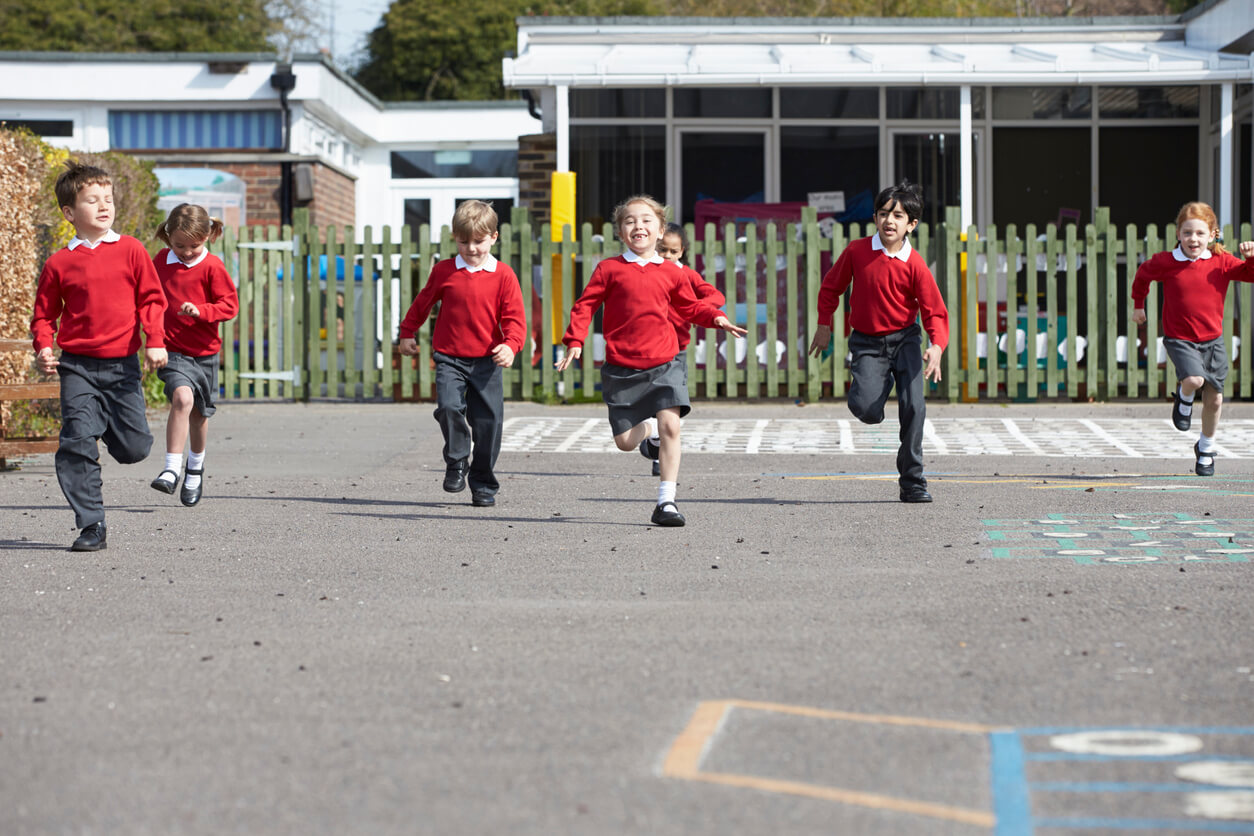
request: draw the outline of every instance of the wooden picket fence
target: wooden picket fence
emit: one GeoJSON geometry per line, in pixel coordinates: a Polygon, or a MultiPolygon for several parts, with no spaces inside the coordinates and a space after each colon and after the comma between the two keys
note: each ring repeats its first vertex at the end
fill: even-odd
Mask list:
{"type": "MultiPolygon", "coordinates": [[[[1116,228],[1103,208],[1089,226],[961,229],[955,209],[935,231],[920,224],[911,241],[932,266],[950,313],[950,341],[942,362],[943,380],[930,386],[930,396],[951,401],[1164,397],[1175,376],[1160,346],[1158,288],[1151,288],[1148,323],[1138,328],[1131,320],[1130,286],[1140,261],[1175,244],[1175,227],[1116,228]]],[[[433,399],[430,320],[418,333],[419,356],[407,359],[395,351],[398,324],[437,260],[457,252],[446,226],[432,243],[428,227],[385,229],[311,228],[299,221],[294,227],[245,228],[229,232],[214,246],[239,284],[240,314],[222,327],[225,399],[433,399]]],[[[746,339],[698,328],[688,352],[690,390],[695,398],[817,400],[844,397],[849,383],[844,303],[837,312],[832,347],[819,358],[808,357],[822,275],[851,239],[873,233],[871,225],[821,226],[811,211],[798,223],[708,225],[699,238],[689,226],[691,264],[727,296],[726,312],[750,331],[746,339]]],[[[600,260],[620,253],[611,228],[564,229],[556,242],[549,225],[532,226],[525,210],[516,210],[500,230],[497,256],[519,273],[527,319],[534,337],[505,375],[506,396],[513,399],[596,399],[603,346],[593,324],[581,361],[559,374],[553,367],[570,306],[600,260]]],[[[1236,354],[1225,395],[1248,398],[1254,385],[1249,351],[1253,284],[1231,286],[1223,324],[1229,349],[1236,354]]],[[[1240,241],[1250,239],[1250,224],[1243,224],[1240,241]]],[[[1225,241],[1239,240],[1226,228],[1225,241]]]]}

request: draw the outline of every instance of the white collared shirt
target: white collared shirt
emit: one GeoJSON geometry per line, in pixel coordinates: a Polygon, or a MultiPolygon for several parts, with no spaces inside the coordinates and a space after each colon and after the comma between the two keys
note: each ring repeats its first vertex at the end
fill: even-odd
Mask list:
{"type": "Polygon", "coordinates": [[[645,259],[629,249],[622,253],[624,259],[629,263],[636,264],[642,267],[646,264],[659,264],[665,261],[662,257],[655,252],[651,258],[645,259]]]}
{"type": "Polygon", "coordinates": [[[483,263],[477,267],[471,267],[459,253],[455,258],[455,265],[457,269],[473,273],[486,270],[488,272],[495,272],[498,263],[496,258],[490,254],[487,255],[483,263]]]}
{"type": "Polygon", "coordinates": [[[94,249],[102,243],[112,243],[120,240],[120,234],[111,229],[94,244],[76,235],[70,241],[66,246],[71,251],[75,249],[79,246],[85,246],[89,249],[94,249]]]}
{"type": "Polygon", "coordinates": [[[884,251],[889,257],[898,259],[904,262],[908,262],[912,248],[908,239],[903,239],[901,247],[897,253],[888,253],[881,241],[877,231],[872,237],[871,246],[874,251],[884,251]]]}
{"type": "Polygon", "coordinates": [[[191,262],[182,262],[172,249],[168,251],[166,263],[172,264],[180,263],[189,268],[194,267],[200,263],[208,256],[208,250],[202,250],[200,254],[191,262]]]}
{"type": "MultiPolygon", "coordinates": [[[[1198,260],[1188,258],[1183,252],[1182,247],[1178,246],[1172,251],[1173,258],[1177,261],[1181,262],[1198,260]]],[[[1211,258],[1213,254],[1207,246],[1197,258],[1203,260],[1211,258]]]]}

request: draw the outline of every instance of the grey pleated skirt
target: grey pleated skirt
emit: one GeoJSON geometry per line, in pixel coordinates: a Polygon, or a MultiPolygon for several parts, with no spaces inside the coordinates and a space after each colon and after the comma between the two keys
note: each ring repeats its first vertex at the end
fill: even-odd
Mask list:
{"type": "Polygon", "coordinates": [[[1229,367],[1227,352],[1223,336],[1203,343],[1198,343],[1176,338],[1164,338],[1164,347],[1174,366],[1180,379],[1192,376],[1201,376],[1205,383],[1217,391],[1222,391],[1229,367]]]}
{"type": "Polygon", "coordinates": [[[660,410],[679,406],[681,418],[691,411],[686,378],[686,356],[682,355],[668,362],[648,369],[631,369],[606,362],[601,369],[602,398],[608,407],[612,433],[617,436],[647,419],[655,416],[660,410]]]}

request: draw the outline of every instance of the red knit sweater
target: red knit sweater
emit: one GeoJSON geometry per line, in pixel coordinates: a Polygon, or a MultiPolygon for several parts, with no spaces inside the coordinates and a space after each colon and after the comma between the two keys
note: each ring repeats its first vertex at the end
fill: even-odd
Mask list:
{"type": "Polygon", "coordinates": [[[943,348],[947,346],[949,332],[948,313],[934,278],[920,254],[912,249],[906,262],[888,255],[882,250],[872,250],[872,237],[851,241],[823,279],[818,296],[818,323],[830,325],[842,295],[853,284],[848,318],[853,329],[868,335],[882,336],[908,327],[922,312],[923,326],[932,344],[943,348]]]}
{"type": "Polygon", "coordinates": [[[188,356],[201,357],[217,354],[221,347],[218,323],[232,319],[237,315],[239,306],[236,288],[222,261],[216,255],[208,254],[193,267],[188,267],[180,262],[168,263],[169,248],[158,251],[153,261],[162,285],[167,303],[164,321],[168,349],[188,356]],[[184,302],[192,302],[200,313],[197,319],[177,313],[184,302]]]}
{"type": "Polygon", "coordinates": [[[1179,261],[1171,251],[1157,253],[1138,268],[1130,294],[1136,307],[1144,309],[1151,282],[1162,282],[1163,294],[1163,336],[1195,342],[1206,342],[1222,336],[1224,304],[1228,285],[1231,281],[1254,282],[1254,259],[1243,260],[1229,253],[1214,254],[1211,258],[1179,261]]]}
{"type": "Polygon", "coordinates": [[[582,347],[595,311],[604,305],[602,324],[608,362],[637,370],[656,367],[672,360],[679,352],[678,336],[671,320],[672,309],[684,321],[715,328],[715,321],[723,312],[706,301],[699,301],[683,271],[674,263],[632,263],[620,256],[600,261],[583,292],[572,308],[569,326],[562,340],[567,347],[582,347]]]}
{"type": "MultiPolygon", "coordinates": [[[[697,298],[721,309],[726,303],[725,297],[714,285],[707,281],[698,273],[690,267],[680,265],[686,279],[697,298]]],[[[681,316],[672,307],[669,319],[675,328],[679,346],[679,352],[685,350],[691,341],[691,324],[681,316]]]]}
{"type": "Polygon", "coordinates": [[[497,260],[495,271],[481,270],[474,272],[457,268],[455,259],[446,259],[435,264],[426,284],[413,302],[399,328],[399,337],[409,340],[427,318],[435,304],[443,301],[434,330],[433,349],[439,353],[462,358],[488,357],[499,344],[506,343],[516,354],[521,350],[526,336],[525,315],[519,280],[509,266],[497,260]]]}
{"type": "Polygon", "coordinates": [[[122,236],[116,242],[98,244],[95,248],[81,245],[72,250],[65,248],[53,254],[44,265],[40,278],[30,327],[36,352],[53,345],[54,334],[61,349],[70,353],[100,358],[120,358],[134,355],[140,348],[140,328],[142,324],[149,348],[165,348],[163,317],[166,303],[156,271],[145,247],[134,237],[122,236]]]}

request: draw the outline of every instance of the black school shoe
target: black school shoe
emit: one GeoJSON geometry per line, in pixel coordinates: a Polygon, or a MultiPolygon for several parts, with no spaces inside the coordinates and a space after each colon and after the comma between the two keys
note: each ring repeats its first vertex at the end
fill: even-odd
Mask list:
{"type": "Polygon", "coordinates": [[[665,527],[681,527],[685,525],[686,521],[684,517],[678,510],[674,502],[666,502],[656,506],[652,515],[651,520],[654,525],[665,527]]]}
{"type": "Polygon", "coordinates": [[[910,503],[931,503],[933,499],[929,492],[922,486],[915,485],[901,490],[899,498],[901,502],[910,503]]]}
{"type": "Polygon", "coordinates": [[[183,486],[180,492],[180,501],[184,506],[191,507],[197,505],[201,498],[204,483],[203,468],[197,470],[185,469],[184,474],[183,486]],[[200,481],[195,488],[189,488],[186,483],[186,476],[195,475],[201,477],[200,481]]]}
{"type": "Polygon", "coordinates": [[[1172,422],[1176,429],[1180,431],[1189,431],[1191,424],[1191,413],[1188,415],[1183,414],[1180,409],[1184,402],[1180,398],[1178,388],[1173,394],[1172,422]]]}
{"type": "Polygon", "coordinates": [[[1201,452],[1198,443],[1195,442],[1194,450],[1195,454],[1195,473],[1199,476],[1214,476],[1214,456],[1213,452],[1201,452]]]}
{"type": "Polygon", "coordinates": [[[164,493],[172,495],[175,491],[179,481],[179,474],[173,470],[165,469],[150,483],[150,487],[164,493]],[[173,478],[169,480],[162,479],[166,474],[170,474],[173,478]]]}
{"type": "Polygon", "coordinates": [[[79,536],[72,544],[71,551],[85,552],[102,550],[107,548],[107,527],[103,520],[82,529],[79,536]]]}
{"type": "Polygon", "coordinates": [[[652,476],[660,476],[660,446],[652,441],[649,437],[645,437],[639,446],[641,455],[652,461],[652,476]]]}
{"type": "Polygon", "coordinates": [[[461,461],[447,466],[443,486],[444,491],[452,493],[460,492],[466,488],[466,475],[468,471],[468,463],[465,459],[461,461]]]}
{"type": "Polygon", "coordinates": [[[479,507],[491,507],[495,505],[495,498],[494,494],[486,490],[472,490],[472,506],[479,507]]]}

